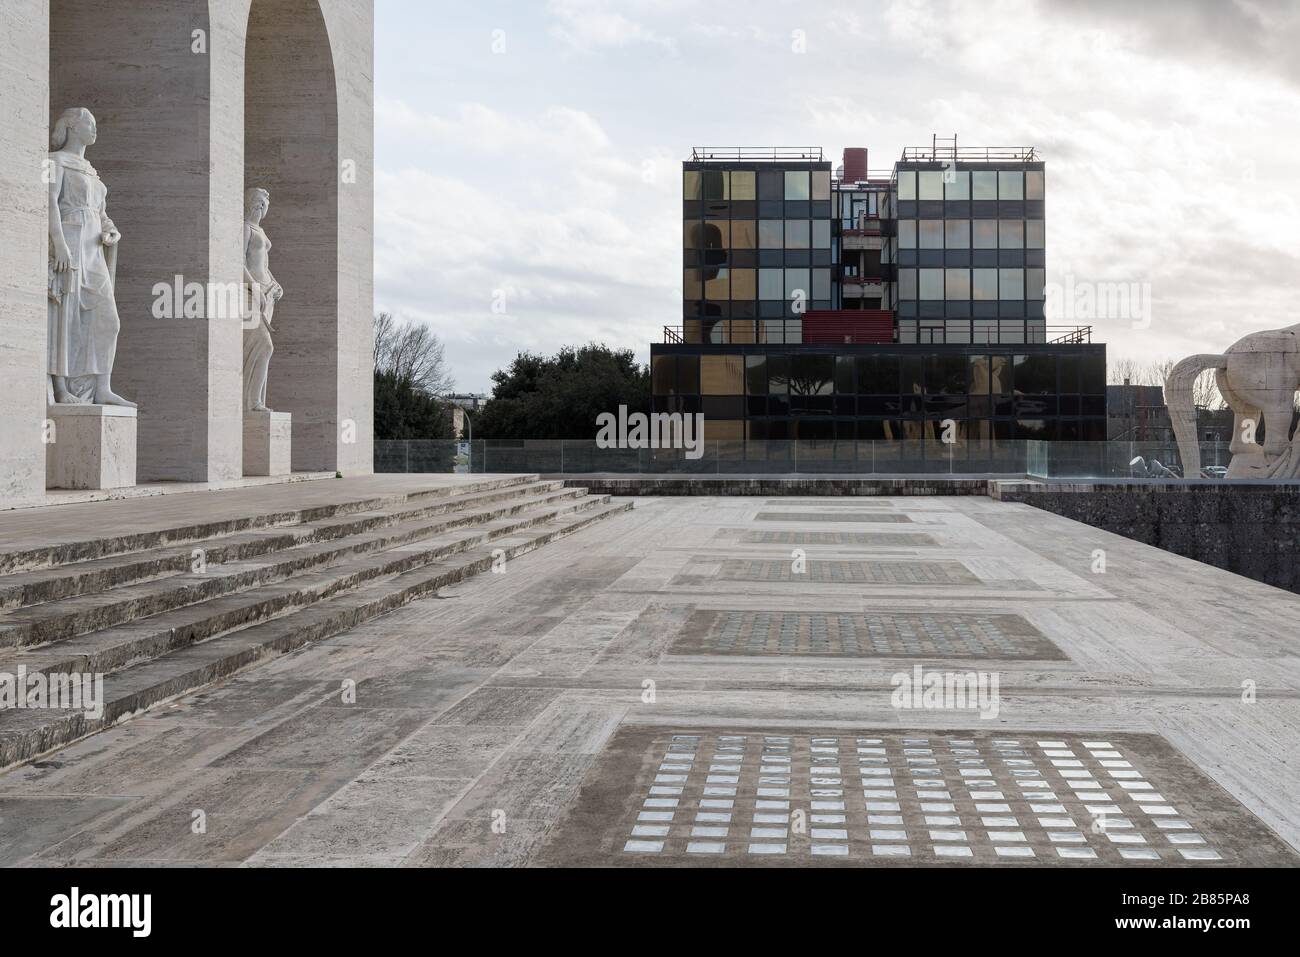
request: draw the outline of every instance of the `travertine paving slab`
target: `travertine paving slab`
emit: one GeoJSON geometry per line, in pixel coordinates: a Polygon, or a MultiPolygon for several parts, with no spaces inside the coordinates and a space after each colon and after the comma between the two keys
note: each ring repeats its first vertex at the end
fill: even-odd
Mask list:
{"type": "Polygon", "coordinates": [[[1020,615],[940,612],[823,614],[717,610],[696,612],[670,647],[671,654],[724,655],[808,655],[852,657],[1036,659],[1041,660],[1065,659],[1065,655],[1020,615]]]}

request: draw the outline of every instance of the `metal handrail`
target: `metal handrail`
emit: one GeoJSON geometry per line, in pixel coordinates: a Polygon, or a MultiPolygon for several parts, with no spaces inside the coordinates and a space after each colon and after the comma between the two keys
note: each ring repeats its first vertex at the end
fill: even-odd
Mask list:
{"type": "Polygon", "coordinates": [[[905,147],[900,162],[939,162],[947,159],[972,162],[1011,161],[1033,162],[1040,159],[1035,146],[979,147],[948,147],[934,145],[927,147],[905,147]]]}
{"type": "Polygon", "coordinates": [[[691,161],[824,161],[822,147],[692,147],[691,161]]]}

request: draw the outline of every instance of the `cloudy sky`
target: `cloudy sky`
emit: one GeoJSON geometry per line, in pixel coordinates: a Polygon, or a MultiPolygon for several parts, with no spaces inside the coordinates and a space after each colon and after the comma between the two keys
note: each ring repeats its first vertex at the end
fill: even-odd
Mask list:
{"type": "Polygon", "coordinates": [[[1300,234],[1295,185],[1300,159],[1300,5],[1262,0],[1173,0],[1162,2],[1035,0],[854,0],[848,3],[773,0],[552,0],[546,3],[378,0],[376,70],[376,306],[429,325],[441,336],[460,391],[489,391],[490,374],[522,350],[541,352],[594,340],[634,349],[643,362],[664,325],[680,323],[680,163],[695,145],[821,145],[837,164],[843,146],[867,146],[872,168],[887,169],[904,148],[956,133],[962,146],[1035,145],[1047,161],[1048,284],[1126,282],[1151,290],[1150,320],[1115,318],[1093,323],[1112,356],[1148,361],[1222,348],[1248,331],[1300,321],[1294,308],[1300,234]]]}

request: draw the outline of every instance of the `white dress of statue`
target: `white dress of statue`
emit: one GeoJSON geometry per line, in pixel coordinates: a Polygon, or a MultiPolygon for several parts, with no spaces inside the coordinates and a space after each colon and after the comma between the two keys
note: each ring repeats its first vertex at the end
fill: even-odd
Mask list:
{"type": "Polygon", "coordinates": [[[48,171],[49,189],[48,358],[48,398],[50,403],[136,406],[113,392],[110,384],[120,324],[115,299],[116,248],[121,236],[106,212],[106,188],[85,157],[86,148],[97,141],[95,117],[83,107],[65,110],[54,126],[48,171]]]}
{"type": "Polygon", "coordinates": [[[283,297],[283,290],[269,270],[269,252],[271,244],[260,224],[270,207],[269,191],[253,187],[247,191],[245,196],[246,214],[243,233],[245,265],[244,278],[249,290],[249,310],[244,322],[243,344],[244,360],[244,410],[260,412],[270,411],[266,405],[268,370],[273,348],[271,323],[275,305],[283,297]]]}

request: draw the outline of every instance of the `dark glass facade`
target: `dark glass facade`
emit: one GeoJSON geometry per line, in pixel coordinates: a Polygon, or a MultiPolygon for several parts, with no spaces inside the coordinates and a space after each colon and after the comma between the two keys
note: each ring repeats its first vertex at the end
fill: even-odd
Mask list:
{"type": "Polygon", "coordinates": [[[919,345],[821,347],[761,345],[738,347],[659,344],[652,349],[652,386],[654,411],[704,413],[709,439],[787,440],[792,439],[937,440],[947,419],[952,421],[957,440],[979,439],[1104,440],[1106,436],[1105,346],[1100,345],[1058,346],[1033,344],[1019,346],[919,345]]]}

